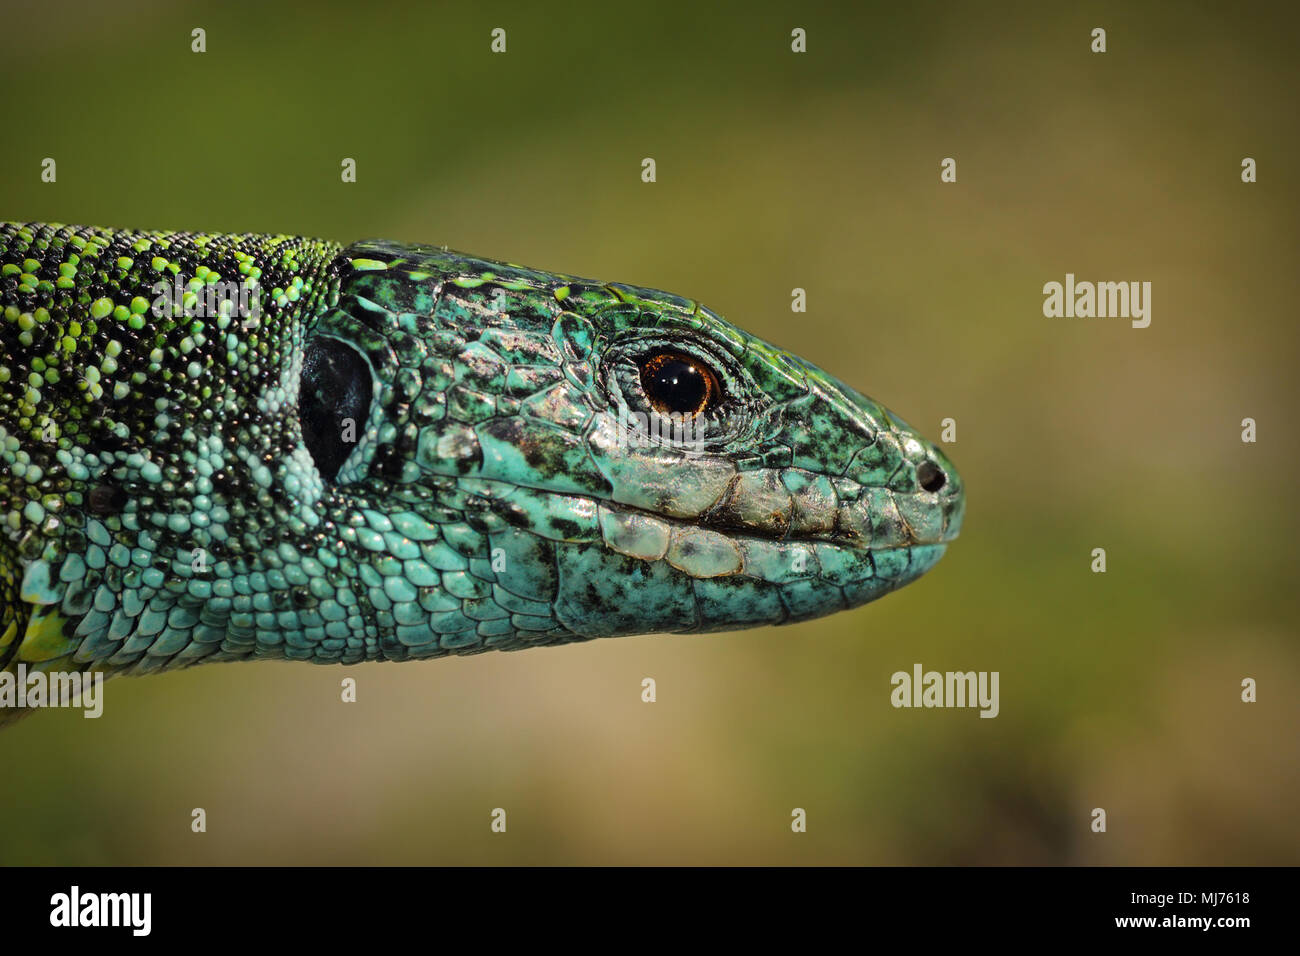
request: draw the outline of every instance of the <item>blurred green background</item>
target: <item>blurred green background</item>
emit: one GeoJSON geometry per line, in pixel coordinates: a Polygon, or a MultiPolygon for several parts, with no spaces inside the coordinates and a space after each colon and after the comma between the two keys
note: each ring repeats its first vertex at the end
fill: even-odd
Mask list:
{"type": "Polygon", "coordinates": [[[650,637],[399,666],[226,665],[109,684],[104,718],[44,712],[0,733],[0,862],[80,864],[765,863],[1295,863],[1300,859],[1296,468],[1298,237],[1295,16],[1284,7],[1171,4],[1003,5],[609,4],[137,3],[8,4],[0,44],[0,82],[10,104],[0,165],[0,215],[9,219],[418,241],[692,296],[883,401],[934,439],[951,416],[959,439],[947,449],[969,486],[965,534],[931,575],[876,605],[795,627],[703,637],[650,637]],[[918,663],[941,670],[999,670],[1002,714],[891,709],[889,675],[918,663]],[[1085,280],[1151,280],[1153,324],[1044,318],[1041,286],[1069,272],[1085,280]],[[359,679],[359,703],[338,702],[342,677],[359,679]],[[1089,52],[1092,27],[1108,29],[1108,53],[1089,52]],[[492,808],[508,809],[508,834],[489,832],[492,808]],[[1242,157],[1259,161],[1259,183],[1240,182],[1242,157]],[[1240,703],[1240,680],[1258,680],[1259,703],[1240,703]],[[791,28],[807,29],[808,54],[790,53],[791,28]],[[941,158],[957,159],[958,183],[940,184],[941,158]],[[809,290],[806,316],[788,308],[794,286],[809,290]],[[1108,833],[1089,832],[1091,808],[1107,809],[1108,833]],[[1092,548],[1107,548],[1109,572],[1089,572],[1092,548]],[[191,808],[207,809],[208,833],[190,833],[191,808]],[[790,833],[791,808],[807,809],[808,833],[790,833]],[[340,183],[341,158],[357,159],[358,182],[340,183]],[[40,183],[42,158],[57,159],[58,183],[40,183]],[[1240,442],[1245,416],[1259,421],[1258,444],[1240,442]],[[658,680],[658,703],[640,702],[644,676],[658,680]],[[493,27],[507,30],[507,53],[488,51],[493,27]],[[206,29],[208,53],[190,53],[192,28],[206,29]],[[658,183],[640,182],[645,156],[657,160],[658,183]]]}

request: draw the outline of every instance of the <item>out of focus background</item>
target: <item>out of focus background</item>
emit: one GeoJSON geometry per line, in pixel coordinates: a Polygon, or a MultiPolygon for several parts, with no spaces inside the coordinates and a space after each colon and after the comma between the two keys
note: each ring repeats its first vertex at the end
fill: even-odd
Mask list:
{"type": "Polygon", "coordinates": [[[8,103],[0,171],[0,217],[130,227],[395,238],[689,295],[870,394],[937,440],[943,418],[956,419],[958,440],[946,448],[969,488],[966,530],[934,572],[878,604],[797,626],[703,637],[646,637],[398,666],[220,665],[107,685],[104,717],[42,712],[0,733],[1,864],[814,864],[1293,864],[1300,861],[1296,441],[1300,181],[1294,11],[1265,5],[1096,3],[1081,5],[691,3],[611,4],[129,3],[6,4],[0,41],[0,86],[8,103]],[[890,674],[913,667],[1000,671],[1001,712],[892,709],[890,674]],[[1152,282],[1150,328],[1120,320],[1044,318],[1042,285],[1077,278],[1152,282]],[[339,703],[343,677],[359,679],[358,703],[339,703]],[[792,288],[807,289],[808,313],[791,314],[792,288]],[[207,810],[208,833],[190,832],[192,808],[207,810]],[[641,703],[642,678],[657,679],[658,702],[641,703]],[[508,833],[489,831],[495,807],[508,810],[508,833]],[[1258,183],[1241,182],[1243,157],[1258,161],[1258,183]],[[944,157],[957,160],[957,183],[939,182],[944,157]],[[342,158],[356,159],[357,183],[340,182],[342,158]],[[1258,681],[1258,703],[1240,702],[1245,677],[1258,681]],[[1093,27],[1107,30],[1107,53],[1091,53],[1093,27]],[[57,160],[57,183],[40,182],[43,158],[57,160]],[[807,833],[790,832],[794,807],[807,810],[807,833]],[[1244,417],[1258,422],[1258,443],[1241,442],[1244,417]],[[1107,549],[1107,573],[1089,570],[1096,547],[1107,549]],[[205,29],[207,53],[191,53],[192,29],[205,29]],[[641,182],[643,158],[657,161],[657,183],[641,182]],[[806,30],[807,53],[791,52],[792,29],[806,30]],[[492,29],[506,30],[506,53],[491,53],[492,29]],[[1106,834],[1089,828],[1096,807],[1108,812],[1106,834]]]}

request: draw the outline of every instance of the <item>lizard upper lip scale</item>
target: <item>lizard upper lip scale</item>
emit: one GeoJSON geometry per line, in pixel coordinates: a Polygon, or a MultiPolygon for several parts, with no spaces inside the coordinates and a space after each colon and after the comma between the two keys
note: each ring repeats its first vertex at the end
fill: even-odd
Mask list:
{"type": "Polygon", "coordinates": [[[348,247],[300,237],[133,231],[10,222],[1,226],[0,481],[0,667],[142,673],[218,660],[281,658],[329,662],[417,659],[659,631],[702,632],[799,621],[865,603],[917,578],[934,564],[960,529],[964,505],[962,480],[941,451],[887,409],[799,358],[740,330],[701,305],[669,293],[537,271],[428,246],[369,240],[348,247]],[[693,423],[691,443],[645,427],[658,416],[693,423]]]}

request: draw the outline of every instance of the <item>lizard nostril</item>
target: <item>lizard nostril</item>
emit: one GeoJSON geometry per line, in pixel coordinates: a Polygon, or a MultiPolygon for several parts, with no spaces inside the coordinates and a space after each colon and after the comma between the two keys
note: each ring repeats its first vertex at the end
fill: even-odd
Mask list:
{"type": "Polygon", "coordinates": [[[937,492],[945,486],[947,479],[944,471],[932,461],[927,460],[920,463],[917,467],[917,476],[920,487],[929,492],[937,492]]]}

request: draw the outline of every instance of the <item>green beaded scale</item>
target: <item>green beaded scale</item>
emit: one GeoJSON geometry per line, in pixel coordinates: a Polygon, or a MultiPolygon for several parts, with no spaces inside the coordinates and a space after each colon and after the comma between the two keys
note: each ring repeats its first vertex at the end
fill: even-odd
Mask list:
{"type": "Polygon", "coordinates": [[[935,564],[961,525],[962,482],[941,452],[886,409],[809,364],[732,326],[706,308],[669,293],[545,273],[430,247],[371,240],[347,247],[299,237],[132,231],[11,222],[0,227],[0,522],[0,668],[144,673],[210,661],[277,657],[326,662],[419,659],[650,632],[704,632],[799,621],[865,603],[918,577],[935,564]],[[643,374],[648,356],[669,354],[699,365],[714,383],[712,404],[695,418],[704,438],[689,444],[644,427],[658,407],[643,374]],[[351,436],[316,435],[349,421],[328,405],[347,393],[360,413],[351,436]],[[259,305],[253,314],[230,290],[237,285],[259,305]]]}

